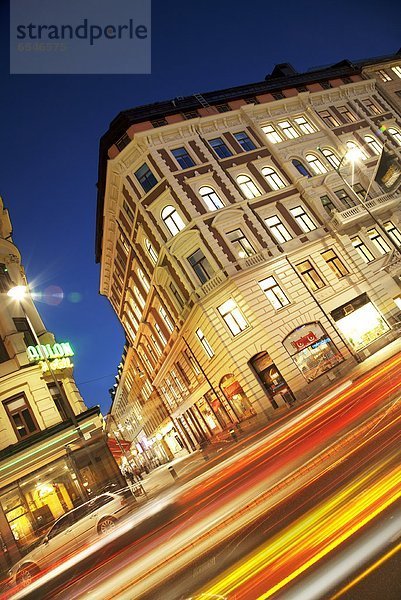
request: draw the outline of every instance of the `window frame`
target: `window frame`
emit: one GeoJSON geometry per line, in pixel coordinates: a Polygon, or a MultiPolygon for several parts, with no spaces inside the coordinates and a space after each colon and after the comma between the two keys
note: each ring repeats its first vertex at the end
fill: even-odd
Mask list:
{"type": "Polygon", "coordinates": [[[351,243],[354,248],[362,259],[366,264],[373,262],[376,258],[362,239],[359,235],[350,238],[351,243]]]}
{"type": "Polygon", "coordinates": [[[193,168],[196,164],[191,155],[185,146],[181,146],[170,150],[173,157],[181,169],[184,170],[189,168],[193,168]],[[180,152],[180,154],[176,153],[180,152]]]}
{"type": "Polygon", "coordinates": [[[22,441],[41,431],[34,413],[27,398],[25,393],[21,392],[13,396],[2,401],[3,407],[16,435],[18,441],[22,441]],[[18,427],[13,417],[19,415],[22,422],[23,422],[23,426],[27,433],[26,435],[20,435],[18,427]],[[21,399],[24,401],[24,409],[10,410],[9,404],[21,399]],[[22,415],[23,410],[27,410],[34,426],[34,430],[30,430],[29,425],[27,426],[25,419],[22,415]]]}
{"type": "Polygon", "coordinates": [[[394,127],[389,127],[387,130],[387,131],[396,142],[400,147],[401,145],[401,132],[397,129],[394,127]]]}
{"type": "Polygon", "coordinates": [[[296,222],[300,227],[304,233],[308,233],[317,229],[318,229],[318,225],[317,225],[306,211],[302,205],[298,205],[289,209],[289,211],[296,222]],[[294,214],[294,211],[301,211],[300,214],[294,214]]]}
{"type": "Polygon", "coordinates": [[[340,159],[334,151],[330,148],[325,147],[327,148],[322,148],[321,151],[327,162],[332,166],[334,170],[338,170],[339,166],[341,165],[341,161],[340,159]]]}
{"type": "Polygon", "coordinates": [[[253,141],[246,132],[247,131],[240,131],[233,134],[234,137],[238,143],[244,151],[244,152],[248,152],[257,149],[257,147],[253,141]],[[243,136],[240,140],[239,136],[243,136]],[[246,146],[250,145],[250,147],[246,146]]]}
{"type": "Polygon", "coordinates": [[[230,231],[228,231],[225,233],[231,245],[238,251],[237,253],[240,259],[245,258],[256,254],[256,251],[252,244],[240,227],[230,231]],[[238,236],[233,239],[229,237],[231,234],[235,234],[235,232],[241,232],[238,236]],[[246,254],[243,256],[241,256],[241,250],[246,254]],[[238,245],[241,249],[236,248],[238,243],[238,245]],[[243,240],[247,240],[244,245],[243,240]],[[249,248],[246,248],[248,244],[249,248]]]}
{"type": "Polygon", "coordinates": [[[187,257],[186,257],[188,262],[201,284],[203,285],[212,279],[214,275],[213,268],[209,262],[202,249],[198,248],[187,257]],[[196,253],[201,253],[201,257],[192,264],[191,259],[196,253]],[[207,268],[205,268],[203,262],[210,268],[210,274],[207,268]],[[200,273],[201,273],[207,277],[204,280],[200,273]],[[199,266],[199,273],[197,267],[199,266]]]}
{"type": "Polygon", "coordinates": [[[300,135],[297,130],[291,122],[290,120],[282,120],[277,123],[284,135],[286,139],[291,140],[298,138],[300,135]],[[287,124],[285,127],[282,125],[287,124]]]}
{"type": "Polygon", "coordinates": [[[310,259],[306,259],[296,265],[297,270],[304,280],[306,284],[313,291],[317,291],[326,287],[326,283],[310,259]],[[301,270],[302,265],[309,265],[305,267],[301,270]]]}
{"type": "Polygon", "coordinates": [[[292,234],[290,233],[285,225],[281,220],[279,216],[275,214],[276,215],[271,215],[265,218],[264,220],[269,230],[272,234],[277,243],[282,244],[286,242],[291,241],[293,238],[292,234]],[[271,225],[268,222],[269,219],[275,219],[279,222],[271,225]],[[283,235],[282,228],[285,232],[283,235]]]}
{"type": "Polygon", "coordinates": [[[298,128],[304,136],[305,135],[309,135],[314,133],[318,130],[316,128],[305,116],[301,115],[302,116],[294,117],[294,119],[293,119],[298,128]]]}
{"type": "Polygon", "coordinates": [[[150,238],[146,238],[145,241],[145,248],[153,263],[156,265],[158,260],[159,256],[156,250],[153,245],[149,239],[150,238]]]}
{"type": "Polygon", "coordinates": [[[357,115],[345,104],[346,105],[337,106],[336,108],[337,110],[341,115],[346,122],[351,123],[357,122],[359,120],[357,115]]]}
{"type": "Polygon", "coordinates": [[[385,230],[396,245],[401,246],[401,232],[395,224],[391,221],[388,221],[382,224],[385,230]],[[394,231],[396,231],[396,234],[394,234],[394,231]],[[392,227],[387,227],[390,225],[392,227]]]}
{"type": "Polygon", "coordinates": [[[207,185],[202,185],[198,190],[198,192],[205,204],[207,209],[210,211],[218,210],[225,207],[225,205],[216,191],[211,186],[207,185]],[[221,206],[217,205],[215,199],[214,201],[213,194],[217,199],[220,204],[221,202],[221,206]],[[212,190],[204,194],[202,194],[201,190],[207,190],[212,190]],[[210,206],[209,204],[210,201],[210,206]]]}
{"type": "Polygon", "coordinates": [[[277,191],[284,188],[288,186],[287,185],[274,168],[270,166],[266,166],[261,169],[261,173],[270,187],[271,187],[272,191],[277,191]],[[266,174],[266,171],[270,172],[266,174]]]}
{"type": "Polygon", "coordinates": [[[147,193],[156,186],[158,182],[154,174],[145,161],[141,167],[134,172],[135,177],[140,184],[145,193],[147,193]],[[142,175],[137,175],[142,168],[146,167],[146,172],[142,175]]]}
{"type": "Polygon", "coordinates": [[[228,158],[233,156],[233,153],[225,141],[222,137],[208,139],[208,144],[215,154],[219,159],[223,159],[228,158]],[[217,141],[221,143],[213,145],[213,142],[217,142],[217,141]]]}
{"type": "Polygon", "coordinates": [[[339,279],[349,275],[349,271],[345,265],[338,256],[333,248],[329,248],[320,254],[325,262],[339,279]],[[324,256],[331,252],[333,254],[328,258],[324,256]]]}
{"type": "Polygon", "coordinates": [[[260,126],[263,132],[266,136],[269,142],[273,144],[276,144],[284,141],[285,138],[281,135],[279,131],[271,124],[267,124],[269,125],[260,126]],[[266,129],[269,129],[270,127],[271,131],[267,132],[266,129]]]}
{"type": "Polygon", "coordinates": [[[377,249],[381,256],[385,256],[387,254],[391,252],[392,248],[388,245],[386,241],[376,227],[373,227],[367,230],[367,235],[370,240],[376,249],[377,249]]]}
{"type": "Polygon", "coordinates": [[[383,148],[383,147],[376,138],[372,135],[364,135],[364,140],[367,145],[372,151],[376,156],[377,156],[381,155],[383,148]]]}
{"type": "Polygon", "coordinates": [[[291,302],[286,294],[279,284],[274,276],[270,276],[258,282],[259,286],[274,309],[277,311],[288,306],[291,302]],[[269,284],[266,284],[269,280],[269,284]],[[264,286],[265,282],[266,287],[264,286]],[[279,290],[279,293],[276,291],[279,290]]]}
{"type": "Polygon", "coordinates": [[[215,354],[206,337],[201,328],[197,328],[195,332],[195,334],[199,342],[202,346],[206,354],[209,358],[209,359],[213,358],[215,354]]]}
{"type": "Polygon", "coordinates": [[[235,337],[240,334],[244,331],[249,328],[249,324],[235,300],[232,298],[230,298],[217,307],[217,311],[227,327],[231,334],[235,337]]]}
{"type": "Polygon", "coordinates": [[[327,127],[332,128],[339,127],[341,124],[331,112],[327,109],[322,111],[318,111],[319,116],[325,124],[327,127]],[[323,114],[323,113],[327,113],[328,114],[323,114]]]}
{"type": "Polygon", "coordinates": [[[181,216],[177,210],[173,205],[165,205],[161,211],[160,215],[166,228],[173,237],[182,231],[186,226],[181,216]],[[169,213],[165,214],[168,209],[170,209],[169,213]]]}
{"type": "Polygon", "coordinates": [[[251,177],[248,175],[242,173],[236,176],[236,181],[243,195],[246,199],[251,200],[258,197],[262,195],[262,193],[251,177]],[[241,182],[238,180],[241,178],[245,178],[247,180],[241,182]],[[256,194],[253,188],[254,188],[257,192],[256,194]],[[246,189],[248,192],[247,194],[246,189]]]}

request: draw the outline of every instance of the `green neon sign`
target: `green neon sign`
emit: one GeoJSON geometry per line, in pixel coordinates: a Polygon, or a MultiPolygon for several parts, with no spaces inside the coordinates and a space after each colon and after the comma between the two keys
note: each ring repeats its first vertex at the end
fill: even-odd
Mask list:
{"type": "Polygon", "coordinates": [[[40,363],[44,372],[49,370],[49,365],[52,370],[58,370],[73,367],[70,357],[74,356],[74,352],[69,342],[60,342],[62,343],[48,344],[42,344],[34,346],[27,346],[27,355],[30,362],[33,363],[37,362],[40,363]]]}

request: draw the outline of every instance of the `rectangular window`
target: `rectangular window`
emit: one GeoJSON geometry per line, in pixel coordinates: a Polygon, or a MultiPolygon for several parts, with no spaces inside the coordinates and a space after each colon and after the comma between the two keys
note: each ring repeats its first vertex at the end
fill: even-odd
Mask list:
{"type": "Polygon", "coordinates": [[[259,282],[261,288],[274,308],[278,310],[283,307],[288,305],[290,302],[286,295],[278,284],[273,276],[271,276],[259,282]]]}
{"type": "Polygon", "coordinates": [[[168,123],[166,119],[164,118],[159,118],[161,119],[156,119],[151,121],[152,126],[155,128],[161,127],[167,125],[168,123]]]}
{"type": "Polygon", "coordinates": [[[167,344],[167,341],[158,323],[155,322],[155,329],[161,341],[164,346],[167,344]]]}
{"type": "Polygon", "coordinates": [[[336,127],[340,125],[340,122],[327,110],[319,112],[318,113],[320,117],[329,128],[331,128],[336,127]]]}
{"type": "Polygon", "coordinates": [[[357,251],[362,258],[366,263],[372,262],[375,258],[371,252],[364,243],[359,236],[356,236],[350,239],[353,246],[357,251]]]}
{"type": "Polygon", "coordinates": [[[233,299],[230,299],[217,308],[219,312],[233,336],[237,335],[249,327],[249,326],[242,313],[233,299]]]}
{"type": "Polygon", "coordinates": [[[123,203],[123,208],[129,220],[132,222],[134,221],[134,215],[126,200],[124,200],[123,203]]]}
{"type": "Polygon", "coordinates": [[[231,243],[234,247],[238,256],[242,258],[255,254],[255,250],[241,229],[236,229],[231,231],[226,234],[231,243]]]}
{"type": "Polygon", "coordinates": [[[162,351],[159,344],[156,339],[154,335],[152,333],[150,336],[154,347],[158,356],[160,356],[162,355],[162,351]]]}
{"type": "Polygon", "coordinates": [[[256,146],[246,133],[242,131],[242,132],[235,133],[234,136],[239,143],[245,152],[246,151],[250,151],[256,149],[256,146]]]}
{"type": "Polygon", "coordinates": [[[60,391],[55,384],[51,383],[52,384],[47,384],[47,386],[51,395],[55,405],[62,420],[64,421],[68,420],[69,416],[67,412],[66,404],[68,401],[64,395],[63,396],[63,391],[60,383],[60,391]]]}
{"type": "Polygon", "coordinates": [[[24,394],[4,402],[3,404],[9,418],[16,434],[19,440],[21,440],[39,431],[39,427],[32,411],[24,394]]]}
{"type": "Polygon", "coordinates": [[[265,219],[265,222],[271,231],[272,235],[274,236],[278,243],[283,243],[292,239],[292,236],[288,230],[277,215],[275,215],[265,219]]]}
{"type": "Polygon", "coordinates": [[[369,198],[369,195],[366,194],[366,191],[360,183],[355,183],[353,187],[353,190],[356,195],[363,201],[364,201],[369,198]]]}
{"type": "Polygon", "coordinates": [[[210,264],[200,249],[198,249],[191,255],[187,259],[197,276],[201,283],[203,284],[212,278],[213,274],[212,268],[210,264]]]}
{"type": "Polygon", "coordinates": [[[289,139],[294,139],[298,137],[300,137],[299,136],[298,132],[297,132],[289,121],[282,121],[278,123],[278,125],[281,129],[286,137],[289,139]]]}
{"type": "Polygon", "coordinates": [[[339,189],[341,190],[337,190],[334,192],[337,197],[345,207],[346,208],[351,208],[355,206],[358,204],[356,200],[348,195],[344,189],[339,189]]]}
{"type": "Polygon", "coordinates": [[[223,104],[216,105],[215,107],[218,111],[218,112],[222,113],[227,112],[231,110],[228,104],[227,103],[223,103],[223,104]]]}
{"type": "Polygon", "coordinates": [[[179,308],[183,308],[185,303],[180,293],[176,287],[173,283],[170,283],[169,286],[171,292],[177,302],[177,304],[181,307],[179,308]]]}
{"type": "Polygon", "coordinates": [[[135,173],[135,176],[145,192],[149,191],[158,183],[154,175],[145,162],[135,173]]]}
{"type": "Polygon", "coordinates": [[[368,98],[362,101],[364,105],[371,114],[378,114],[376,115],[382,114],[382,110],[372,99],[368,98]]]}
{"type": "Polygon", "coordinates": [[[333,203],[330,197],[326,195],[324,195],[320,197],[322,204],[326,212],[330,215],[335,209],[336,211],[336,207],[333,203]]]}
{"type": "Polygon", "coordinates": [[[309,260],[306,260],[301,263],[299,263],[296,267],[299,272],[303,277],[310,288],[314,291],[322,288],[326,285],[323,280],[317,271],[309,260]]]}
{"type": "Polygon", "coordinates": [[[187,111],[183,113],[182,112],[183,117],[187,120],[195,118],[197,118],[199,115],[197,111],[187,111]]]}
{"type": "Polygon", "coordinates": [[[340,113],[345,121],[348,122],[356,122],[358,119],[356,115],[346,106],[342,106],[338,106],[337,109],[340,113]]]}
{"type": "Polygon", "coordinates": [[[268,126],[263,126],[262,129],[266,136],[269,141],[274,144],[278,143],[283,141],[283,138],[278,132],[272,125],[266,125],[268,126]]]}
{"type": "Polygon", "coordinates": [[[177,387],[180,391],[181,392],[185,392],[187,391],[186,388],[181,380],[178,376],[176,371],[175,370],[171,370],[170,373],[177,387]]]}
{"type": "Polygon", "coordinates": [[[201,371],[197,362],[193,355],[188,351],[190,350],[184,350],[184,354],[193,371],[195,375],[200,375],[201,371]]]}
{"type": "Polygon", "coordinates": [[[126,255],[128,255],[130,248],[130,246],[124,234],[122,233],[120,233],[119,240],[121,243],[124,251],[126,255]]]}
{"type": "Polygon", "coordinates": [[[317,228],[316,224],[313,221],[308,214],[307,214],[302,206],[296,206],[298,207],[290,208],[290,212],[302,230],[303,232],[307,233],[317,228]]]}
{"type": "Polygon", "coordinates": [[[380,254],[384,255],[391,251],[391,249],[387,243],[379,232],[376,228],[373,228],[369,230],[368,229],[367,233],[369,237],[375,246],[378,250],[380,254]]]}
{"type": "Polygon", "coordinates": [[[215,138],[208,141],[209,144],[219,158],[224,158],[232,156],[232,153],[227,146],[223,139],[219,137],[220,138],[215,138]]]}
{"type": "Polygon", "coordinates": [[[335,274],[339,278],[343,277],[349,273],[348,269],[345,266],[335,253],[333,249],[330,249],[322,253],[322,257],[335,274]]]}
{"type": "Polygon", "coordinates": [[[391,238],[397,245],[401,245],[401,232],[391,221],[387,221],[389,222],[384,223],[384,227],[387,232],[391,238]]]}
{"type": "Polygon", "coordinates": [[[281,92],[274,92],[276,93],[272,93],[272,95],[275,100],[284,99],[285,97],[283,93],[281,92]]]}
{"type": "Polygon", "coordinates": [[[303,117],[298,117],[294,118],[294,120],[301,132],[306,135],[309,134],[314,133],[316,130],[312,125],[306,118],[302,116],[303,117]]]}
{"type": "Polygon", "coordinates": [[[211,347],[203,333],[201,329],[199,327],[196,331],[196,335],[199,341],[202,345],[207,355],[211,358],[214,356],[214,352],[211,347]]]}
{"type": "Polygon", "coordinates": [[[401,66],[395,66],[390,69],[395,73],[398,78],[401,78],[401,66]]]}
{"type": "Polygon", "coordinates": [[[18,332],[23,332],[24,336],[24,341],[26,346],[36,345],[36,340],[33,332],[32,331],[26,318],[22,317],[23,318],[14,318],[13,320],[16,328],[18,332]]]}
{"type": "Polygon", "coordinates": [[[167,313],[165,309],[161,306],[159,309],[159,313],[163,319],[163,320],[170,332],[172,332],[174,329],[174,325],[167,313]]]}
{"type": "Polygon", "coordinates": [[[192,158],[184,147],[179,147],[181,148],[176,148],[171,151],[174,157],[177,161],[181,168],[184,169],[189,168],[195,166],[195,164],[192,158]]]}
{"type": "Polygon", "coordinates": [[[392,80],[392,79],[385,70],[379,70],[378,73],[379,76],[383,82],[387,82],[392,80]]]}
{"type": "Polygon", "coordinates": [[[1,263],[0,264],[0,293],[3,293],[7,294],[7,293],[12,287],[12,282],[7,268],[5,264],[1,263]]]}

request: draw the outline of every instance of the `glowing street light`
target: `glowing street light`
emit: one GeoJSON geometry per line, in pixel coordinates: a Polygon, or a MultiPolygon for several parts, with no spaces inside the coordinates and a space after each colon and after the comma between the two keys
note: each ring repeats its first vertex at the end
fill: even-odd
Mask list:
{"type": "Polygon", "coordinates": [[[8,296],[15,300],[20,302],[24,299],[27,294],[28,290],[27,291],[27,286],[23,285],[18,285],[11,288],[7,291],[7,296],[8,296]]]}

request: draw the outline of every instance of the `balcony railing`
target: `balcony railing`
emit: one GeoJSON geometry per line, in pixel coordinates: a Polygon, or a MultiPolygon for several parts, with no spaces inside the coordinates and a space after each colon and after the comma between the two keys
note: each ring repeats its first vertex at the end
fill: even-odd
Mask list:
{"type": "Polygon", "coordinates": [[[352,225],[357,221],[365,218],[369,215],[368,211],[370,211],[374,215],[394,207],[401,201],[401,193],[397,191],[397,192],[385,194],[368,200],[364,203],[366,205],[359,204],[340,212],[335,210],[331,222],[337,229],[342,229],[352,225]],[[368,210],[366,210],[365,205],[368,210]]]}

